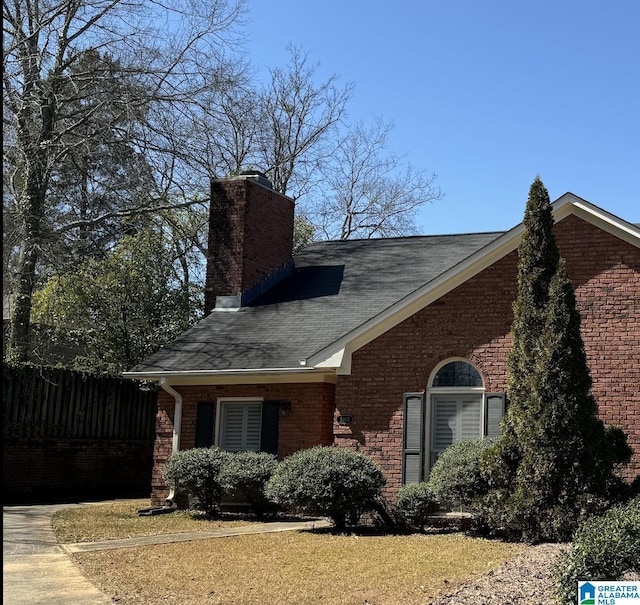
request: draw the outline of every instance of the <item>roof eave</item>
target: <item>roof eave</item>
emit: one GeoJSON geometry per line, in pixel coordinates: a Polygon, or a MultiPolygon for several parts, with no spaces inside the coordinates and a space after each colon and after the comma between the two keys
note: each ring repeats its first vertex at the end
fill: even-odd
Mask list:
{"type": "MultiPolygon", "coordinates": [[[[352,353],[463,283],[509,253],[517,249],[524,230],[524,224],[520,223],[462,261],[404,298],[398,301],[379,314],[325,348],[317,352],[306,361],[308,365],[318,368],[334,368],[338,375],[350,373],[352,353]]],[[[571,193],[566,193],[553,203],[554,220],[558,222],[571,214],[575,215],[640,248],[640,228],[571,193]]]]}
{"type": "Polygon", "coordinates": [[[319,368],[335,367],[336,360],[342,359],[337,369],[338,374],[350,373],[350,355],[357,350],[456,287],[460,285],[497,260],[516,248],[524,226],[520,224],[497,238],[493,241],[412,293],[403,298],[327,347],[311,356],[307,361],[308,365],[319,368]]]}
{"type": "Polygon", "coordinates": [[[640,247],[640,227],[628,222],[600,207],[571,193],[566,193],[554,203],[554,218],[557,223],[570,214],[574,215],[585,220],[607,232],[637,247],[640,247]]]}
{"type": "Polygon", "coordinates": [[[323,382],[335,382],[335,371],[328,368],[298,367],[294,368],[235,369],[227,370],[195,370],[173,371],[131,371],[123,373],[123,377],[141,381],[158,382],[162,380],[168,385],[233,384],[296,383],[323,382]]]}

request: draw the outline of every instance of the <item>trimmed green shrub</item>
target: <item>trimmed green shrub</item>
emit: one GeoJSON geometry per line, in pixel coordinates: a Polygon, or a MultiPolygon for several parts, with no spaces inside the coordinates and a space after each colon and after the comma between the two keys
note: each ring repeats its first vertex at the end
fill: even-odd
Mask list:
{"type": "Polygon", "coordinates": [[[439,506],[438,500],[430,486],[425,482],[411,483],[404,486],[399,490],[397,498],[397,511],[407,522],[423,531],[427,518],[438,510],[439,506]]]}
{"type": "Polygon", "coordinates": [[[480,440],[462,440],[450,446],[441,453],[430,472],[428,484],[433,493],[443,507],[460,510],[473,508],[474,499],[486,491],[487,485],[480,473],[479,462],[480,456],[493,445],[493,440],[488,439],[480,440]]]}
{"type": "Polygon", "coordinates": [[[577,603],[577,582],[583,580],[597,581],[606,580],[618,580],[627,572],[640,573],[640,497],[636,497],[625,505],[614,506],[602,516],[593,516],[586,520],[575,533],[571,549],[560,558],[555,569],[555,578],[557,582],[557,600],[560,605],[572,605],[577,603]]]}
{"type": "Polygon", "coordinates": [[[276,457],[272,454],[264,452],[245,451],[241,452],[231,453],[228,457],[219,473],[218,480],[225,494],[234,497],[243,499],[249,503],[253,512],[260,516],[275,509],[274,504],[269,501],[264,492],[265,485],[273,474],[278,464],[276,457]]]}
{"type": "Polygon", "coordinates": [[[384,476],[375,462],[358,452],[338,447],[317,447],[299,451],[281,461],[267,485],[265,491],[268,498],[297,512],[331,517],[337,531],[342,531],[346,528],[347,518],[353,525],[357,523],[362,514],[373,509],[381,488],[385,483],[384,476]]]}
{"type": "Polygon", "coordinates": [[[219,480],[219,473],[228,460],[231,454],[216,447],[209,448],[198,448],[180,451],[171,455],[164,469],[164,478],[168,485],[176,490],[178,496],[184,496],[188,498],[190,507],[203,512],[209,516],[216,516],[219,512],[220,502],[223,490],[219,480]]]}

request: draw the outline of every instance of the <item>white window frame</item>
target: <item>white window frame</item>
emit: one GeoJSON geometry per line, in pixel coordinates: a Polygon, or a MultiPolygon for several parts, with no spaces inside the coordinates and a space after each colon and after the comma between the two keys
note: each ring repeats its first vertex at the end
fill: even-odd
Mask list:
{"type": "Polygon", "coordinates": [[[221,447],[222,436],[221,433],[222,428],[221,423],[223,415],[223,407],[229,405],[239,405],[261,403],[259,404],[264,404],[264,398],[260,397],[225,397],[221,398],[217,398],[216,405],[217,409],[215,423],[215,433],[214,444],[219,447],[221,447]]]}
{"type": "Polygon", "coordinates": [[[481,395],[480,426],[479,438],[486,434],[486,415],[487,399],[486,382],[482,372],[473,362],[468,359],[459,357],[451,357],[442,361],[435,366],[429,377],[426,392],[426,410],[424,422],[426,423],[424,434],[425,436],[423,470],[425,478],[429,477],[432,447],[435,416],[434,395],[440,395],[452,394],[459,395],[464,393],[481,395]],[[471,365],[478,373],[482,381],[483,386],[479,387],[433,387],[433,382],[438,372],[446,365],[453,362],[461,362],[471,365]]]}

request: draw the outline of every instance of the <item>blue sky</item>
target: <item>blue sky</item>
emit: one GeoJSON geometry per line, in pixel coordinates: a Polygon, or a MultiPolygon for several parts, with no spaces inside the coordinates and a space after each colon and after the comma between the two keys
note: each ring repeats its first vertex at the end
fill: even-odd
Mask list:
{"type": "Polygon", "coordinates": [[[437,182],[446,197],[423,208],[418,217],[419,232],[431,234],[505,230],[521,222],[529,188],[536,175],[540,175],[553,201],[568,190],[634,223],[640,221],[640,0],[539,0],[526,2],[517,0],[340,0],[248,0],[247,51],[258,68],[287,64],[287,44],[300,45],[319,66],[321,76],[338,75],[342,83],[354,82],[355,94],[349,105],[351,121],[370,121],[378,115],[396,124],[391,137],[392,150],[417,167],[438,174],[437,182]]]}

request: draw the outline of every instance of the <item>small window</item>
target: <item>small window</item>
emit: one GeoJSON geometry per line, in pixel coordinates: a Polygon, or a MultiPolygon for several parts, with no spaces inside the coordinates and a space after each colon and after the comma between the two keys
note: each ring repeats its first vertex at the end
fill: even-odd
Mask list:
{"type": "Polygon", "coordinates": [[[482,379],[478,371],[469,363],[462,361],[453,361],[444,365],[436,374],[433,380],[432,387],[483,387],[482,379]]]}
{"type": "Polygon", "coordinates": [[[261,443],[262,415],[262,402],[222,402],[220,415],[218,435],[218,443],[221,448],[228,451],[259,451],[261,443]]]}

